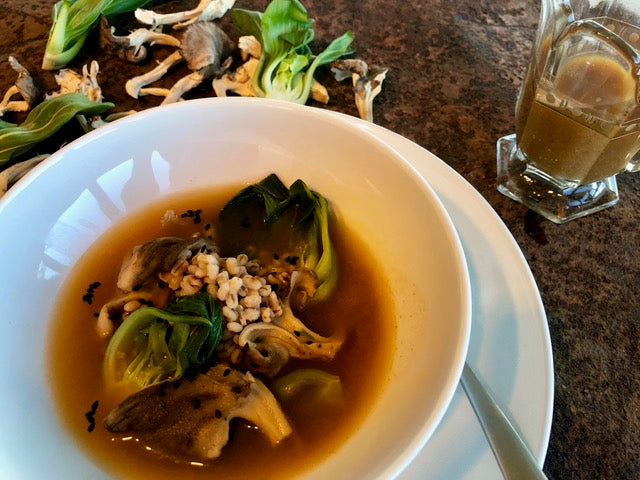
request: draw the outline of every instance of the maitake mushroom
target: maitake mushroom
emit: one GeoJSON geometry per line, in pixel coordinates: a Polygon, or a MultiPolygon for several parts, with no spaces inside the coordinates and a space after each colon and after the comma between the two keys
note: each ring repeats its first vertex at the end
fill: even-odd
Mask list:
{"type": "Polygon", "coordinates": [[[100,24],[100,32],[99,43],[101,48],[107,52],[114,54],[132,63],[138,63],[147,58],[147,51],[145,44],[152,46],[157,44],[162,45],[180,47],[180,41],[174,36],[162,33],[154,28],[147,29],[141,28],[134,30],[128,35],[124,36],[119,36],[115,35],[115,27],[111,27],[105,17],[101,15],[100,24]]]}
{"type": "Polygon", "coordinates": [[[180,29],[200,21],[210,21],[221,18],[229,9],[233,7],[235,0],[201,0],[194,9],[185,11],[163,14],[157,13],[153,11],[144,9],[139,9],[135,10],[135,17],[142,23],[154,26],[161,25],[173,25],[173,29],[180,29]]]}
{"type": "Polygon", "coordinates": [[[360,118],[373,123],[373,100],[380,92],[388,69],[373,64],[370,68],[363,60],[357,59],[346,59],[344,60],[338,60],[332,63],[331,68],[337,81],[342,81],[351,77],[355,96],[355,102],[360,118]]]}
{"type": "Polygon", "coordinates": [[[8,89],[0,103],[0,117],[7,112],[27,112],[35,102],[39,94],[27,69],[22,66],[13,56],[9,56],[8,61],[12,69],[18,73],[15,84],[8,89]],[[16,95],[20,95],[21,100],[11,100],[16,95]]]}
{"type": "Polygon", "coordinates": [[[275,446],[292,433],[292,428],[275,397],[263,383],[249,373],[245,374],[219,363],[204,374],[198,374],[195,378],[161,382],[142,389],[126,399],[108,414],[103,423],[107,430],[133,436],[146,447],[161,455],[171,458],[186,458],[196,462],[209,462],[220,456],[223,447],[228,443],[230,422],[235,418],[242,418],[254,425],[275,446]]]}
{"type": "Polygon", "coordinates": [[[222,75],[230,66],[232,59],[230,55],[233,49],[233,43],[225,33],[213,22],[198,22],[190,25],[182,36],[181,50],[173,53],[152,70],[142,75],[133,78],[127,81],[125,88],[128,94],[135,98],[141,95],[156,95],[165,97],[162,104],[172,103],[180,100],[184,94],[197,86],[207,78],[222,75]],[[193,72],[177,81],[171,89],[155,88],[144,88],[148,85],[162,78],[170,68],[184,60],[193,72]]]}

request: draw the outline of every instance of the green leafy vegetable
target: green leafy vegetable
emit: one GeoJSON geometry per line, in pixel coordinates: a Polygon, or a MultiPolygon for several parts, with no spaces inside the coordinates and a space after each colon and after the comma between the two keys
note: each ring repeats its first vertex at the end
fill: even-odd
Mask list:
{"type": "Polygon", "coordinates": [[[84,95],[77,93],[69,93],[45,100],[33,109],[22,124],[16,126],[4,122],[0,127],[0,166],[12,158],[27,151],[37,143],[49,137],[77,114],[99,114],[114,107],[114,104],[106,102],[100,103],[91,101],[84,95]]]}
{"type": "Polygon", "coordinates": [[[332,41],[326,49],[317,55],[313,54],[309,46],[314,37],[313,20],[308,18],[307,11],[298,0],[272,0],[263,13],[241,9],[232,9],[232,21],[244,35],[253,35],[262,45],[261,56],[253,78],[253,87],[258,96],[287,100],[302,104],[306,102],[309,96],[317,67],[331,62],[353,51],[349,48],[353,40],[353,34],[349,31],[332,41]]]}
{"type": "Polygon", "coordinates": [[[0,130],[5,129],[3,128],[15,127],[16,125],[16,124],[5,121],[1,119],[0,120],[0,130]]]}
{"type": "Polygon", "coordinates": [[[164,309],[153,307],[141,307],[126,318],[116,331],[108,344],[104,359],[103,370],[107,382],[116,383],[124,379],[142,388],[166,379],[177,379],[189,372],[195,371],[209,360],[213,355],[222,335],[222,315],[220,307],[209,294],[202,293],[190,296],[178,297],[164,309]]]}
{"type": "Polygon", "coordinates": [[[85,41],[91,29],[97,22],[101,14],[106,16],[133,11],[145,4],[150,0],[60,0],[54,5],[52,14],[53,24],[50,30],[42,65],[43,70],[50,70],[62,68],[77,55],[85,41]]]}
{"type": "Polygon", "coordinates": [[[315,402],[321,402],[325,404],[337,406],[342,404],[343,400],[343,395],[340,377],[324,371],[316,369],[308,368],[295,370],[287,374],[273,382],[271,389],[278,400],[285,402],[294,399],[300,400],[300,395],[306,394],[306,400],[312,399],[315,402]]]}
{"type": "MultiPolygon", "coordinates": [[[[264,228],[268,229],[279,220],[286,221],[293,216],[291,232],[291,243],[299,256],[303,267],[314,272],[316,276],[316,285],[315,298],[324,298],[330,293],[337,279],[337,264],[331,241],[329,229],[329,208],[327,200],[319,193],[310,189],[302,180],[296,180],[288,189],[276,175],[272,174],[257,183],[243,189],[226,204],[221,212],[221,219],[230,218],[243,218],[243,210],[249,205],[258,203],[264,210],[264,228]]],[[[247,230],[247,236],[251,237],[251,232],[247,230]]]]}

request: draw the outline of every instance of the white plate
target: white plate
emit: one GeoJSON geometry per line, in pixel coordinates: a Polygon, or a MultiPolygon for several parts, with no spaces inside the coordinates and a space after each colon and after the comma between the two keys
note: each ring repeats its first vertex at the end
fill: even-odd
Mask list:
{"type": "MultiPolygon", "coordinates": [[[[353,119],[354,123],[373,133],[409,160],[437,192],[454,222],[462,241],[472,282],[473,321],[468,359],[514,421],[541,465],[544,461],[550,434],[553,406],[553,364],[550,338],[546,317],[536,284],[521,251],[506,227],[483,197],[463,178],[436,156],[409,140],[381,127],[353,119]]],[[[494,480],[503,477],[463,390],[459,386],[447,412],[438,428],[421,453],[401,476],[401,480],[426,479],[435,480],[443,479],[494,480]]]]}

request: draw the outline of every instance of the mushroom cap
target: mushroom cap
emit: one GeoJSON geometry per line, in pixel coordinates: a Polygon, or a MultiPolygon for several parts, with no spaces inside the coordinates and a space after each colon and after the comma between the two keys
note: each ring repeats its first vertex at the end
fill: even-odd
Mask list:
{"type": "Polygon", "coordinates": [[[189,26],[182,38],[182,54],[191,70],[198,71],[206,67],[212,67],[214,71],[219,70],[223,60],[228,57],[233,49],[233,44],[231,40],[222,29],[212,22],[196,22],[189,26]]]}

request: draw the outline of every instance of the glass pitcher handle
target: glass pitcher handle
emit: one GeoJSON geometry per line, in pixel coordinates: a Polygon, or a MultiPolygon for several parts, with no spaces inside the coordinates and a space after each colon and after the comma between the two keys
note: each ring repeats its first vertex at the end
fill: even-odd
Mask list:
{"type": "Polygon", "coordinates": [[[640,171],[640,151],[638,151],[631,159],[629,163],[627,165],[625,169],[626,171],[631,172],[636,172],[640,171]]]}

